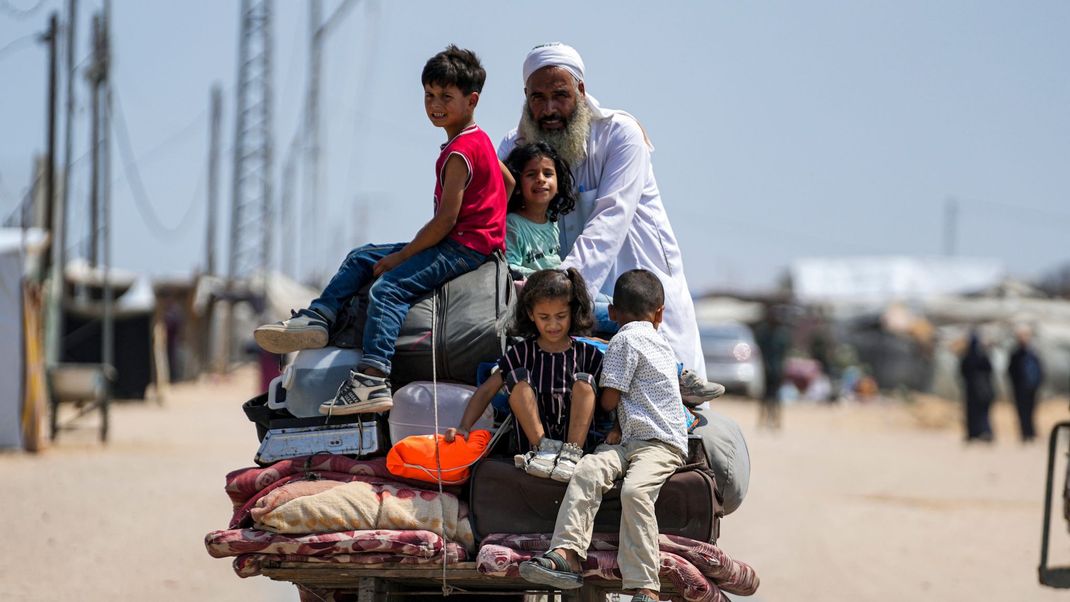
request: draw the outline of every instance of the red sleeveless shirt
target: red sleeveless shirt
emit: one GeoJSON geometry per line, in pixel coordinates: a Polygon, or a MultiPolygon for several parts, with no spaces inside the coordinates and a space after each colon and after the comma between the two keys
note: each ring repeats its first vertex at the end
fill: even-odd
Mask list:
{"type": "Polygon", "coordinates": [[[451,155],[457,155],[465,161],[469,173],[456,223],[447,237],[479,253],[488,255],[498,250],[504,251],[504,243],[506,226],[507,198],[496,151],[490,139],[482,129],[473,124],[443,145],[441,153],[436,162],[436,184],[434,194],[434,205],[436,212],[442,192],[443,172],[445,164],[451,155]]]}

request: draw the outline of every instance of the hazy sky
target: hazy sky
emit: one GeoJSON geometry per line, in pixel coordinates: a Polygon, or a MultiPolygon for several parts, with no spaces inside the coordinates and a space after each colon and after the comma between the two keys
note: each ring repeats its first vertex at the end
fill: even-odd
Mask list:
{"type": "MultiPolygon", "coordinates": [[[[682,248],[691,288],[764,286],[796,257],[941,254],[945,201],[959,198],[958,253],[1000,259],[1015,274],[1032,277],[1070,258],[1070,93],[1070,1],[700,2],[361,2],[332,33],[325,50],[323,89],[325,180],[318,238],[280,243],[276,256],[300,246],[301,268],[332,272],[346,250],[361,242],[408,240],[431,213],[433,164],[445,135],[424,117],[419,76],[424,60],[451,42],[476,50],[489,73],[476,118],[496,142],[516,123],[522,101],[521,63],[528,48],[557,39],[575,45],[587,64],[587,89],[606,106],[626,109],[640,119],[655,143],[654,165],[662,196],[682,248]]],[[[220,81],[226,90],[219,243],[226,253],[239,2],[113,0],[114,83],[152,207],[137,210],[118,153],[114,152],[115,265],[156,274],[182,274],[203,263],[208,102],[211,83],[220,81]],[[145,212],[152,211],[169,231],[149,228],[145,212]]],[[[48,11],[67,6],[57,0],[4,0],[0,10],[0,214],[10,213],[30,182],[31,156],[44,150],[45,51],[18,38],[45,27],[48,11]]],[[[307,10],[302,2],[275,2],[275,192],[289,144],[300,121],[306,81],[307,10]]],[[[88,161],[82,158],[72,173],[73,248],[87,236],[88,161]]],[[[75,158],[87,153],[87,93],[80,76],[75,158]]],[[[88,55],[88,17],[101,6],[100,0],[79,2],[78,57],[88,55]]],[[[325,16],[340,3],[326,1],[325,16]]]]}

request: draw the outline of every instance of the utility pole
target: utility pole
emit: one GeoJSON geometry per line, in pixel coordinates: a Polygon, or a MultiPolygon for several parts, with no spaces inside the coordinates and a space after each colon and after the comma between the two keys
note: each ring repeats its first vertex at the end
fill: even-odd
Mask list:
{"type": "Polygon", "coordinates": [[[328,35],[358,3],[354,0],[343,0],[324,21],[322,14],[322,0],[309,0],[309,61],[306,104],[305,109],[305,141],[306,145],[304,179],[305,187],[302,202],[300,241],[292,247],[303,250],[310,261],[303,262],[313,266],[320,266],[325,258],[319,254],[327,247],[321,244],[322,230],[326,225],[321,222],[320,215],[324,213],[321,208],[321,198],[324,182],[321,158],[325,134],[321,127],[321,111],[320,92],[323,75],[322,52],[328,35]]]}
{"type": "Polygon", "coordinates": [[[224,351],[225,361],[229,361],[235,336],[232,316],[237,279],[246,279],[253,294],[252,276],[258,272],[265,277],[260,295],[264,293],[271,249],[272,183],[272,71],[271,0],[243,0],[241,8],[236,106],[231,228],[227,275],[229,296],[231,301],[226,321],[224,351]]]}
{"type": "Polygon", "coordinates": [[[101,14],[95,14],[92,20],[92,38],[93,60],[91,67],[85,74],[90,86],[91,117],[90,145],[91,169],[90,198],[90,216],[88,261],[90,269],[96,267],[98,258],[99,200],[101,184],[100,179],[100,155],[101,143],[100,122],[100,104],[101,90],[105,76],[105,63],[103,53],[103,27],[101,14]]]}
{"type": "Polygon", "coordinates": [[[261,216],[262,222],[260,246],[260,272],[263,279],[262,294],[266,300],[269,275],[274,266],[272,259],[274,224],[275,217],[273,199],[274,172],[273,153],[273,121],[272,55],[273,43],[271,32],[271,21],[272,5],[269,0],[265,5],[265,11],[262,56],[264,73],[262,83],[262,111],[264,120],[261,125],[261,154],[263,163],[262,167],[264,175],[261,198],[261,216]]]}
{"type": "MultiPolygon", "coordinates": [[[[114,367],[114,320],[112,308],[113,295],[110,277],[111,257],[111,144],[111,108],[110,63],[111,58],[110,29],[111,0],[104,0],[102,32],[103,96],[104,103],[102,137],[103,162],[102,167],[102,213],[101,217],[103,278],[102,364],[114,367]]],[[[111,389],[109,384],[107,395],[111,398],[111,389]]],[[[168,378],[165,374],[156,378],[168,378]]]]}
{"type": "Polygon", "coordinates": [[[949,197],[945,199],[944,214],[944,255],[950,257],[955,256],[957,251],[958,200],[954,197],[949,197]]]}
{"type": "Polygon", "coordinates": [[[308,258],[303,258],[308,265],[316,265],[319,260],[320,219],[319,192],[321,178],[320,165],[321,136],[320,125],[320,82],[322,74],[322,49],[324,36],[322,34],[322,0],[310,0],[308,4],[309,10],[309,58],[305,122],[306,127],[305,182],[301,216],[302,220],[301,244],[294,245],[294,249],[304,249],[308,258]]]}
{"type": "Polygon", "coordinates": [[[271,96],[271,0],[242,0],[242,7],[235,133],[231,233],[231,245],[228,264],[228,278],[232,280],[250,276],[258,269],[265,269],[265,219],[270,213],[271,203],[272,109],[271,96]]]}
{"type": "Polygon", "coordinates": [[[47,155],[44,178],[45,222],[51,230],[50,247],[44,255],[44,274],[51,268],[49,285],[46,355],[47,366],[55,365],[61,358],[60,347],[62,340],[62,319],[61,302],[64,289],[64,274],[55,268],[62,262],[57,261],[57,255],[62,256],[62,247],[55,238],[57,214],[55,196],[56,118],[57,56],[58,21],[57,15],[54,11],[50,16],[48,32],[42,36],[41,41],[46,42],[49,48],[49,76],[47,130],[47,155]]]}
{"type": "Polygon", "coordinates": [[[62,273],[66,258],[66,216],[70,203],[70,175],[72,164],[73,130],[73,119],[75,103],[75,76],[76,70],[75,57],[77,22],[77,0],[68,0],[66,48],[66,63],[67,69],[66,92],[64,168],[63,176],[62,195],[55,234],[56,243],[60,246],[61,251],[60,255],[61,259],[60,268],[62,273]]]}
{"type": "Polygon", "coordinates": [[[222,111],[222,91],[220,86],[217,82],[211,90],[210,105],[211,116],[210,127],[210,136],[208,160],[208,179],[206,232],[206,262],[205,273],[213,276],[216,272],[216,237],[218,204],[219,141],[222,111]]]}
{"type": "Polygon", "coordinates": [[[280,270],[288,276],[297,280],[296,267],[296,253],[299,245],[295,244],[297,232],[294,223],[293,208],[296,201],[295,195],[296,161],[294,154],[289,151],[283,169],[280,204],[280,225],[282,240],[290,244],[283,245],[283,251],[280,258],[280,270]]]}

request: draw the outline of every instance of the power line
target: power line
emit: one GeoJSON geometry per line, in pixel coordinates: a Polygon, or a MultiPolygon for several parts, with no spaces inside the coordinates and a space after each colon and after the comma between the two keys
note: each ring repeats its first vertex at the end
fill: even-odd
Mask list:
{"type": "Polygon", "coordinates": [[[1030,217],[1039,221],[1043,221],[1050,225],[1051,220],[1058,220],[1066,223],[1070,223],[1070,214],[1062,213],[1039,208],[1022,206],[1004,202],[986,199],[955,196],[955,200],[973,205],[987,206],[991,208],[1013,213],[1017,217],[1030,217]]]}
{"type": "Polygon", "coordinates": [[[200,132],[198,126],[202,125],[207,116],[207,110],[203,108],[193,119],[153,146],[141,153],[138,159],[141,165],[149,164],[158,159],[157,155],[166,149],[194,134],[200,132]]]}
{"type": "Polygon", "coordinates": [[[39,0],[32,6],[26,9],[21,9],[12,5],[10,0],[0,0],[0,11],[17,20],[24,20],[34,16],[44,5],[44,0],[39,0]]]}
{"type": "Polygon", "coordinates": [[[23,198],[12,210],[2,223],[9,226],[19,225],[20,226],[24,225],[24,218],[25,214],[33,200],[33,193],[43,176],[43,174],[39,173],[29,187],[23,194],[23,198]]]}
{"type": "MultiPolygon", "coordinates": [[[[354,134],[352,140],[359,140],[365,123],[360,110],[360,103],[362,99],[367,97],[366,90],[370,89],[369,84],[373,77],[373,71],[376,64],[374,57],[376,50],[379,46],[379,33],[378,20],[380,16],[378,2],[372,2],[367,5],[368,18],[365,22],[367,26],[365,30],[368,35],[361,37],[363,48],[358,54],[365,58],[360,67],[356,81],[355,94],[351,101],[350,112],[354,121],[354,134]]],[[[358,150],[365,148],[364,144],[351,144],[349,156],[349,167],[347,174],[346,190],[351,191],[355,189],[357,174],[359,170],[359,161],[358,150]]]]}
{"type": "Polygon", "coordinates": [[[27,46],[31,43],[35,42],[40,35],[37,31],[17,38],[11,41],[0,48],[0,59],[4,58],[7,54],[14,52],[22,47],[27,46]]]}
{"type": "Polygon", "coordinates": [[[184,214],[178,224],[173,227],[167,227],[157,215],[147,194],[139,172],[136,158],[134,157],[121,101],[116,88],[114,96],[117,118],[111,121],[117,125],[115,132],[119,141],[119,148],[124,160],[124,171],[129,188],[135,199],[135,206],[144,223],[156,234],[164,238],[174,239],[192,224],[191,220],[196,204],[192,199],[188,205],[184,214]]]}
{"type": "Polygon", "coordinates": [[[356,4],[356,0],[343,0],[342,4],[337,7],[336,9],[320,27],[317,32],[318,36],[324,37],[329,33],[331,29],[337,26],[345,17],[356,4]]]}
{"type": "Polygon", "coordinates": [[[5,202],[9,195],[6,187],[4,183],[4,179],[2,173],[0,173],[0,202],[5,202]]]}

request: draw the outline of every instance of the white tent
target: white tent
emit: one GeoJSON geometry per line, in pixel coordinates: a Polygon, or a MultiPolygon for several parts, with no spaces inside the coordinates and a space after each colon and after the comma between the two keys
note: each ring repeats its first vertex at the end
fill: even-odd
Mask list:
{"type": "Polygon", "coordinates": [[[797,299],[805,303],[850,303],[882,305],[892,301],[921,301],[940,296],[966,293],[992,287],[1003,279],[1005,271],[999,261],[950,257],[921,257],[889,256],[885,257],[814,258],[796,260],[790,267],[793,291],[797,299]]]}

